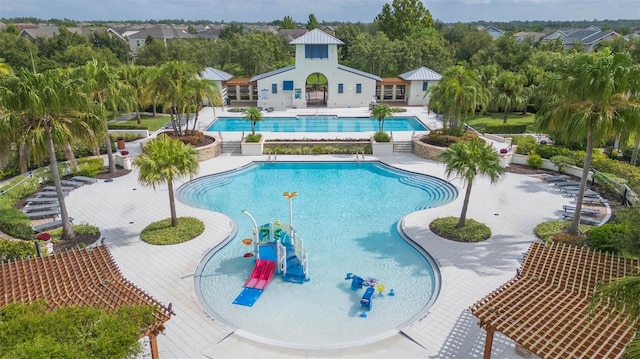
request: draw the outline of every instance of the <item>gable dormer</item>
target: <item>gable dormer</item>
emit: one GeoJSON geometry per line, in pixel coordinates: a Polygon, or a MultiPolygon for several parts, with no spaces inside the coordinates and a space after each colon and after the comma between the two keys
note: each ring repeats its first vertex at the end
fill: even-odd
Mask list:
{"type": "Polygon", "coordinates": [[[318,29],[314,29],[291,41],[290,44],[295,45],[296,47],[296,55],[295,60],[296,66],[305,66],[305,63],[312,62],[316,63],[320,61],[326,62],[327,65],[336,66],[338,65],[338,51],[337,46],[345,44],[342,41],[318,29]]]}

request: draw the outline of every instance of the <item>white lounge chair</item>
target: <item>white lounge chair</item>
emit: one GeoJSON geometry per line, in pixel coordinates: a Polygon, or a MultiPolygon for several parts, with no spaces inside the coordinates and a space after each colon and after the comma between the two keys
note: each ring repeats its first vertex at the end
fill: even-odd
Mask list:
{"type": "Polygon", "coordinates": [[[38,197],[36,198],[30,198],[25,201],[28,203],[58,203],[58,201],[57,197],[38,197]]]}
{"type": "MultiPolygon", "coordinates": [[[[582,216],[580,216],[580,222],[586,224],[590,225],[597,226],[601,225],[603,223],[601,221],[593,218],[582,216]]],[[[564,220],[574,219],[575,212],[570,213],[566,212],[563,215],[564,220]]]]}
{"type": "Polygon", "coordinates": [[[543,181],[548,182],[556,182],[568,180],[570,177],[566,175],[558,175],[554,176],[548,176],[544,178],[543,177],[543,181]]]}
{"type": "MultiPolygon", "coordinates": [[[[581,214],[594,215],[598,215],[602,212],[599,209],[595,208],[587,208],[583,207],[582,209],[581,207],[581,214]]],[[[572,205],[564,205],[563,208],[565,212],[575,212],[576,210],[576,206],[572,205]]]]}
{"type": "Polygon", "coordinates": [[[27,216],[31,219],[38,219],[55,217],[60,214],[60,208],[50,210],[33,212],[26,212],[27,216]]]}
{"type": "Polygon", "coordinates": [[[93,183],[97,182],[97,179],[95,178],[83,176],[76,176],[72,177],[72,180],[81,182],[86,183],[93,183]]]}
{"type": "Polygon", "coordinates": [[[28,212],[34,212],[54,209],[59,207],[59,203],[57,202],[53,202],[51,203],[42,204],[36,205],[27,205],[23,208],[23,212],[27,213],[28,212]]]}

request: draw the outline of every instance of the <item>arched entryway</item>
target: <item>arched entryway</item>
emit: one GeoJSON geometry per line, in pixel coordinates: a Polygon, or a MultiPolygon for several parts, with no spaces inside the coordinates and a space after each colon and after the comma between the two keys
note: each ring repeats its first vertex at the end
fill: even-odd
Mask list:
{"type": "Polygon", "coordinates": [[[328,82],[326,77],[321,73],[316,72],[309,75],[306,80],[306,101],[307,107],[326,107],[327,103],[328,91],[328,82]]]}

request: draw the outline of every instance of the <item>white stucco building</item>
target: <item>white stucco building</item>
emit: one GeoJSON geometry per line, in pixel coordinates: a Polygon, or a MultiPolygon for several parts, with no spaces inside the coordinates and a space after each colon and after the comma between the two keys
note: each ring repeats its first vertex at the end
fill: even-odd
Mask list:
{"type": "Polygon", "coordinates": [[[253,77],[250,82],[255,81],[258,93],[257,107],[278,109],[307,107],[308,102],[329,107],[356,107],[367,106],[374,98],[376,91],[376,81],[383,81],[380,77],[338,64],[338,45],[343,45],[342,41],[318,29],[314,29],[289,42],[296,47],[295,64],[253,77]],[[326,83],[312,87],[315,79],[326,78],[326,83]]]}

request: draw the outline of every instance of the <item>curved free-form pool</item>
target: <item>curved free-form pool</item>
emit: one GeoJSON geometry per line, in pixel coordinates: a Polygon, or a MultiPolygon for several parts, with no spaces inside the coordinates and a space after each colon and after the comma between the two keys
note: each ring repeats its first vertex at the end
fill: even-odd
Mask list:
{"type": "Polygon", "coordinates": [[[302,348],[319,348],[342,347],[367,343],[389,336],[427,310],[436,296],[439,285],[430,257],[402,239],[396,230],[398,220],[412,211],[442,205],[456,198],[457,190],[446,181],[434,177],[397,170],[379,163],[276,162],[253,164],[240,170],[198,178],[180,187],[177,192],[179,200],[190,205],[228,214],[238,225],[238,234],[230,242],[206,256],[196,272],[196,291],[207,311],[216,318],[237,329],[238,334],[272,344],[302,348]],[[255,264],[255,258],[243,257],[252,248],[242,245],[242,238],[251,237],[252,223],[241,212],[244,208],[255,217],[259,225],[277,220],[289,222],[289,200],[282,195],[286,191],[299,193],[292,200],[294,225],[309,254],[309,282],[301,284],[283,282],[277,275],[252,307],[233,305],[233,300],[241,291],[255,264]],[[360,304],[363,290],[353,291],[344,276],[349,272],[368,278],[375,278],[386,287],[383,296],[374,295],[371,311],[363,319],[360,304]],[[394,290],[395,296],[388,296],[390,289],[394,290]]]}

